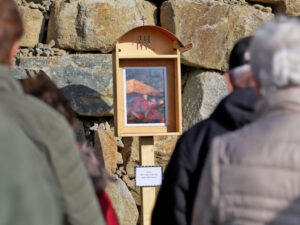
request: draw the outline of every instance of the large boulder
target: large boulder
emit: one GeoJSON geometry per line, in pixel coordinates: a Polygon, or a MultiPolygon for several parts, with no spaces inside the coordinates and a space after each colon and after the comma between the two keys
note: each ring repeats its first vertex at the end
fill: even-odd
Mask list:
{"type": "Polygon", "coordinates": [[[117,164],[117,142],[114,136],[114,134],[112,130],[103,130],[99,129],[94,133],[95,149],[96,155],[98,159],[103,160],[106,169],[109,174],[114,174],[116,170],[117,164]]]}
{"type": "Polygon", "coordinates": [[[228,90],[224,76],[222,74],[215,72],[204,72],[197,70],[192,72],[188,75],[188,79],[184,88],[183,93],[182,101],[183,109],[183,129],[186,130],[198,122],[204,119],[208,118],[222,98],[228,94],[228,90]]]}
{"type": "Polygon", "coordinates": [[[24,34],[20,42],[20,46],[25,47],[33,47],[41,41],[43,37],[44,31],[44,27],[45,21],[42,12],[37,9],[33,9],[26,7],[20,6],[22,7],[19,7],[20,14],[22,18],[24,29],[24,34]]]}
{"type": "Polygon", "coordinates": [[[21,79],[29,76],[33,76],[36,72],[41,71],[45,72],[58,87],[63,89],[69,100],[74,111],[81,116],[107,116],[113,114],[113,92],[112,88],[113,84],[112,77],[112,60],[111,55],[92,54],[94,55],[87,54],[85,55],[77,55],[50,57],[34,57],[22,58],[16,61],[16,64],[12,71],[15,77],[21,79]]]}
{"type": "Polygon", "coordinates": [[[249,0],[250,2],[257,3],[262,3],[266,5],[269,5],[273,7],[276,13],[282,13],[294,16],[300,16],[300,1],[298,0],[249,0]]]}
{"type": "Polygon", "coordinates": [[[127,176],[129,175],[124,175],[122,178],[123,182],[124,181],[133,197],[135,201],[137,206],[141,206],[141,189],[140,187],[136,187],[135,184],[135,179],[131,179],[127,176]]]}
{"type": "Polygon", "coordinates": [[[47,41],[55,40],[58,47],[80,51],[100,51],[105,53],[111,51],[113,47],[113,43],[122,35],[129,30],[135,27],[143,25],[142,16],[146,18],[146,24],[151,25],[155,25],[156,17],[156,6],[152,3],[142,0],[113,0],[82,0],[67,2],[62,0],[58,0],[52,8],[48,28],[48,32],[47,41]]]}
{"type": "Polygon", "coordinates": [[[258,26],[263,22],[273,18],[273,14],[256,9],[250,5],[228,4],[220,2],[208,0],[196,1],[197,0],[182,1],[171,0],[163,3],[161,9],[161,22],[162,26],[172,32],[184,43],[192,43],[194,47],[190,50],[183,54],[182,62],[186,65],[210,69],[214,69],[222,71],[226,71],[228,67],[227,62],[230,52],[235,42],[241,38],[252,34],[258,26]]]}
{"type": "Polygon", "coordinates": [[[114,208],[118,217],[120,225],[135,225],[137,224],[138,216],[139,216],[136,204],[132,196],[124,182],[120,179],[116,177],[116,181],[108,182],[108,184],[106,188],[106,192],[107,192],[112,202],[114,208]]]}

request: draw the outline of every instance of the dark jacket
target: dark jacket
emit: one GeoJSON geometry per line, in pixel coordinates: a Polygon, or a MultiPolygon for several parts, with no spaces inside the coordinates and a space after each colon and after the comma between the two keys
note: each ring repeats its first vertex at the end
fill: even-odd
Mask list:
{"type": "Polygon", "coordinates": [[[186,225],[190,224],[191,220],[193,206],[199,180],[209,148],[213,138],[224,133],[235,130],[251,122],[254,118],[254,111],[256,103],[258,99],[255,90],[250,88],[245,88],[237,89],[221,101],[209,119],[199,122],[183,134],[179,140],[164,174],[163,182],[157,198],[156,204],[152,216],[152,225],[186,225]]]}

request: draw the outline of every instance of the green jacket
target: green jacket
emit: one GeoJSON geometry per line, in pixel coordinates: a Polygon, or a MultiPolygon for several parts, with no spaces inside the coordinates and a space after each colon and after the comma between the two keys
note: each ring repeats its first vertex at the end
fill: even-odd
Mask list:
{"type": "Polygon", "coordinates": [[[48,106],[37,99],[24,94],[20,85],[12,76],[7,67],[0,65],[0,141],[1,145],[0,156],[0,225],[4,224],[41,225],[61,224],[62,216],[71,225],[105,225],[91,182],[83,164],[74,138],[74,134],[64,118],[48,106]],[[5,206],[5,210],[1,209],[5,206]]]}

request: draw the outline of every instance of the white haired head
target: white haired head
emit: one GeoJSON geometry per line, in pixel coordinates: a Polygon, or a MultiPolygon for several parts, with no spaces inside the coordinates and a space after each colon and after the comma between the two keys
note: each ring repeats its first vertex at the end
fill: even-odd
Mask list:
{"type": "Polygon", "coordinates": [[[261,84],[262,92],[264,93],[275,89],[300,85],[300,23],[297,19],[293,19],[284,17],[278,17],[278,18],[259,27],[255,34],[250,47],[251,63],[252,71],[255,77],[257,77],[261,84]]]}

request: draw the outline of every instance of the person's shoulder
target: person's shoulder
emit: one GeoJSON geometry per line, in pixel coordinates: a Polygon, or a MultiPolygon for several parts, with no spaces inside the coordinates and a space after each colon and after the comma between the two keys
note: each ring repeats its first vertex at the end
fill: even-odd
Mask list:
{"type": "MultiPolygon", "coordinates": [[[[41,128],[39,129],[46,129],[52,133],[51,135],[57,136],[57,134],[59,135],[70,136],[74,137],[74,133],[70,125],[67,121],[65,117],[48,105],[46,104],[42,101],[34,97],[27,95],[26,94],[26,99],[29,104],[32,105],[32,110],[29,112],[32,113],[36,119],[35,124],[41,128]]],[[[32,123],[35,121],[31,121],[32,123]]]]}
{"type": "Polygon", "coordinates": [[[185,131],[182,135],[182,137],[187,137],[196,136],[201,132],[202,132],[208,128],[216,124],[217,123],[213,120],[208,118],[208,119],[203,120],[195,124],[185,131]]]}
{"type": "Polygon", "coordinates": [[[223,127],[216,121],[214,119],[208,118],[197,123],[183,133],[180,139],[181,142],[184,143],[195,143],[206,136],[210,136],[210,134],[217,133],[220,131],[220,133],[224,133],[226,129],[223,127]]]}
{"type": "Polygon", "coordinates": [[[28,109],[31,108],[30,113],[36,114],[37,118],[43,120],[40,122],[43,122],[50,123],[54,125],[56,124],[57,125],[61,124],[61,125],[65,126],[67,123],[66,119],[59,113],[50,106],[45,103],[39,99],[31,96],[29,95],[25,95],[24,97],[24,101],[29,105],[28,109]],[[53,123],[56,121],[57,121],[57,123],[53,123]]]}
{"type": "Polygon", "coordinates": [[[255,124],[252,123],[247,125],[240,129],[233,131],[217,136],[213,139],[212,144],[211,151],[212,151],[214,155],[218,155],[224,157],[226,156],[243,154],[243,151],[247,151],[249,146],[251,149],[251,145],[255,145],[256,128],[255,124]]]}
{"type": "Polygon", "coordinates": [[[198,158],[199,152],[204,148],[208,148],[209,144],[211,140],[214,135],[211,135],[218,129],[217,127],[218,125],[214,120],[210,119],[206,119],[196,124],[183,133],[181,137],[177,141],[175,149],[173,153],[173,158],[185,158],[189,161],[193,159],[194,158],[198,158]]]}
{"type": "Polygon", "coordinates": [[[53,138],[58,137],[63,133],[64,136],[73,136],[73,132],[70,126],[65,118],[56,111],[46,104],[40,100],[36,98],[29,95],[23,94],[12,96],[9,97],[9,103],[6,102],[2,103],[7,106],[7,113],[16,120],[21,127],[31,136],[39,136],[46,135],[53,138]]]}
{"type": "Polygon", "coordinates": [[[228,142],[233,143],[239,142],[238,143],[244,140],[248,140],[252,138],[252,139],[256,137],[257,135],[258,121],[253,121],[253,122],[246,125],[237,130],[226,133],[222,135],[219,137],[228,142]]]}

